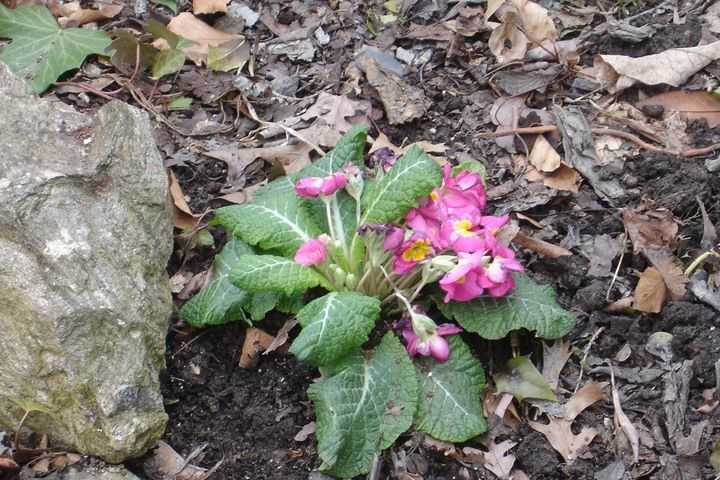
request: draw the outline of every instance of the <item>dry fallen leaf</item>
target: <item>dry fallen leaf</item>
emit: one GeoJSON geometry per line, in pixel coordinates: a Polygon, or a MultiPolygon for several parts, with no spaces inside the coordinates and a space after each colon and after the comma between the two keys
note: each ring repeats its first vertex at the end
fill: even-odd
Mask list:
{"type": "Polygon", "coordinates": [[[241,368],[253,368],[257,365],[259,354],[267,349],[272,344],[274,337],[259,329],[255,328],[247,328],[239,362],[241,368]]]}
{"type": "Polygon", "coordinates": [[[513,12],[508,12],[503,16],[502,23],[493,30],[488,41],[488,46],[497,59],[498,63],[505,63],[524,58],[526,52],[528,47],[528,40],[524,33],[518,27],[519,18],[517,14],[513,12]]]}
{"type": "Polygon", "coordinates": [[[555,340],[550,347],[546,342],[543,342],[543,376],[554,391],[557,391],[560,374],[565,365],[572,354],[570,342],[566,339],[555,340]]]}
{"type": "Polygon", "coordinates": [[[667,288],[663,277],[657,269],[653,267],[648,267],[640,276],[639,280],[634,293],[635,302],[634,307],[636,310],[648,313],[658,313],[661,311],[667,295],[667,288]]]}
{"type": "Polygon", "coordinates": [[[702,118],[707,120],[709,126],[713,128],[720,125],[720,97],[704,91],[689,91],[677,90],[659,94],[645,99],[637,103],[638,107],[653,105],[662,106],[665,110],[665,115],[674,112],[678,112],[684,118],[689,120],[702,118]]]}
{"type": "Polygon", "coordinates": [[[201,480],[207,477],[208,470],[188,463],[192,458],[185,459],[179,454],[168,444],[160,439],[157,446],[152,452],[144,461],[144,465],[146,470],[159,473],[166,478],[172,478],[178,480],[201,480]]]}
{"type": "Polygon", "coordinates": [[[201,65],[207,62],[208,54],[210,47],[218,47],[228,42],[241,38],[240,35],[223,32],[212,27],[188,12],[182,12],[168,23],[167,30],[195,43],[188,47],[182,49],[186,56],[198,65],[201,65]]]}
{"type": "Polygon", "coordinates": [[[549,258],[554,258],[573,255],[572,252],[562,247],[543,240],[532,237],[521,232],[518,232],[512,240],[513,243],[521,247],[532,251],[549,258]]]}
{"type": "Polygon", "coordinates": [[[362,101],[352,100],[345,96],[341,95],[333,95],[325,92],[321,92],[315,104],[310,107],[307,111],[300,116],[301,120],[309,121],[316,118],[320,120],[329,127],[337,130],[342,133],[348,131],[353,125],[346,120],[358,116],[364,117],[369,111],[369,103],[362,101]]]}
{"type": "Polygon", "coordinates": [[[289,337],[289,333],[294,327],[298,325],[299,321],[295,318],[287,319],[281,328],[275,336],[270,344],[264,351],[263,355],[266,355],[276,350],[282,346],[285,345],[289,337]]]}
{"type": "Polygon", "coordinates": [[[186,201],[184,194],[178,181],[172,170],[168,168],[169,182],[169,191],[173,201],[174,209],[175,226],[180,229],[185,230],[193,230],[198,224],[200,220],[200,216],[193,213],[186,201]]]}
{"type": "Polygon", "coordinates": [[[642,252],[654,267],[660,272],[673,299],[682,298],[686,292],[686,285],[688,280],[684,273],[679,261],[672,254],[675,247],[678,227],[673,218],[672,213],[666,210],[653,209],[646,204],[634,210],[628,209],[623,209],[623,221],[630,237],[636,254],[642,252]]]}
{"type": "Polygon", "coordinates": [[[479,462],[488,470],[497,476],[501,480],[510,480],[512,469],[516,460],[515,456],[507,452],[517,444],[508,439],[498,444],[493,439],[488,446],[488,451],[486,452],[470,447],[463,448],[463,454],[479,462]]]}
{"type": "Polygon", "coordinates": [[[555,190],[570,191],[577,194],[582,178],[576,170],[563,163],[552,173],[544,173],[539,171],[533,166],[528,163],[526,158],[522,155],[515,155],[513,157],[519,171],[524,171],[526,179],[531,182],[541,182],[546,186],[555,190]]]}
{"type": "Polygon", "coordinates": [[[529,157],[529,162],[539,171],[545,173],[551,173],[557,170],[561,165],[561,157],[548,141],[545,139],[544,135],[538,135],[536,139],[529,157]]]}
{"type": "Polygon", "coordinates": [[[615,93],[623,90],[638,82],[648,85],[666,84],[678,87],[685,83],[691,76],[712,62],[720,58],[720,40],[712,43],[694,47],[669,49],[660,53],[636,58],[620,55],[598,55],[595,59],[595,69],[598,80],[605,82],[609,92],[615,93]]]}
{"type": "Polygon", "coordinates": [[[88,9],[82,8],[80,1],[74,1],[60,5],[61,16],[57,21],[63,28],[75,27],[112,18],[118,15],[122,10],[124,5],[122,3],[116,4],[101,4],[100,9],[88,9]]]}
{"type": "Polygon", "coordinates": [[[528,422],[532,429],[540,432],[545,436],[556,451],[564,458],[567,463],[573,463],[578,456],[593,440],[599,433],[597,429],[590,427],[582,427],[579,434],[575,434],[571,427],[574,420],[580,413],[594,403],[606,397],[602,389],[608,384],[589,383],[579,390],[575,394],[565,406],[565,416],[561,418],[549,415],[550,422],[546,424],[535,422],[528,422]]]}
{"type": "Polygon", "coordinates": [[[522,22],[523,31],[532,44],[541,44],[548,40],[552,41],[556,39],[558,35],[553,20],[548,14],[548,10],[537,3],[526,0],[511,0],[519,13],[520,18],[522,22]]]}
{"type": "Polygon", "coordinates": [[[219,13],[217,12],[225,13],[228,11],[227,0],[193,0],[193,14],[202,14],[219,13]]]}

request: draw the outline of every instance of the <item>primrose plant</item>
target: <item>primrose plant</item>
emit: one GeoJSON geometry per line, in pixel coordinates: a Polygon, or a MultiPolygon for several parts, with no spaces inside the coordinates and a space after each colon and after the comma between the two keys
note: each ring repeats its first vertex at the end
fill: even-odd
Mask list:
{"type": "Polygon", "coordinates": [[[343,478],[369,472],[380,451],[391,446],[398,436],[412,428],[444,441],[465,441],[486,431],[481,396],[485,382],[483,369],[459,334],[463,331],[496,340],[519,328],[534,331],[539,337],[558,338],[570,331],[575,319],[557,305],[552,289],[531,282],[510,248],[497,236],[509,217],[488,215],[484,185],[478,162],[441,166],[415,145],[399,158],[384,148],[365,157],[366,128],[353,127],[332,151],[294,176],[277,179],[258,191],[253,202],[219,209],[214,220],[233,236],[215,261],[210,284],[183,307],[181,314],[191,325],[204,326],[243,318],[256,322],[272,309],[296,314],[302,329],[289,350],[301,360],[319,367],[323,379],[309,387],[308,395],[316,407],[316,433],[322,470],[343,478]]]}

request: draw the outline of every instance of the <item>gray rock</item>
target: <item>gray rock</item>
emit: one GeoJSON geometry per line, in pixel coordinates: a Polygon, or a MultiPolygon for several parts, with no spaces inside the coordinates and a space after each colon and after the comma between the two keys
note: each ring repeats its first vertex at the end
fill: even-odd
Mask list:
{"type": "Polygon", "coordinates": [[[27,467],[23,468],[20,475],[20,480],[33,480],[39,478],[46,480],[141,480],[137,476],[130,472],[121,465],[98,465],[93,466],[71,466],[60,472],[54,472],[42,477],[35,475],[31,468],[27,467]]]}
{"type": "Polygon", "coordinates": [[[0,251],[0,427],[14,429],[27,411],[25,427],[48,435],[52,444],[99,457],[113,463],[142,454],[161,437],[167,420],[159,389],[158,375],[164,364],[164,338],[172,300],[165,269],[172,247],[171,211],[167,201],[167,179],[151,133],[151,125],[144,113],[121,102],[111,102],[94,116],[83,115],[62,104],[34,97],[25,83],[15,77],[0,63],[0,251]]]}

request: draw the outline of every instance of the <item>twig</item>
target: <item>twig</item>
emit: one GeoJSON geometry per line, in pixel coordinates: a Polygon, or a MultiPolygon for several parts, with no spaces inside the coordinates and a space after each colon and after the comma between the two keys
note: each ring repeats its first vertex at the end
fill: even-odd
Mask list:
{"type": "Polygon", "coordinates": [[[15,436],[15,446],[14,444],[15,449],[19,449],[19,435],[24,423],[29,415],[31,411],[32,410],[26,410],[18,425],[15,436]]]}
{"type": "MultiPolygon", "coordinates": [[[[716,143],[705,147],[694,148],[678,151],[656,146],[648,143],[636,136],[624,131],[606,128],[591,128],[592,133],[599,135],[610,135],[630,141],[647,150],[659,153],[687,158],[691,157],[704,155],[720,149],[720,143],[716,143]]],[[[534,127],[522,127],[492,132],[480,132],[479,138],[497,138],[511,135],[534,134],[541,134],[557,131],[557,126],[553,125],[543,125],[534,127]]]]}
{"type": "Polygon", "coordinates": [[[265,127],[274,127],[281,128],[288,135],[293,136],[311,147],[321,155],[325,155],[325,152],[320,147],[309,140],[295,130],[280,123],[261,120],[258,116],[253,107],[247,99],[243,97],[246,112],[251,119],[265,127]]]}
{"type": "Polygon", "coordinates": [[[580,371],[576,385],[573,393],[577,393],[583,376],[584,370],[584,366],[585,366],[590,349],[598,335],[604,330],[604,327],[600,327],[592,336],[589,341],[585,348],[583,357],[580,363],[580,371]]]}
{"type": "Polygon", "coordinates": [[[612,288],[617,279],[619,272],[621,266],[624,259],[625,247],[627,239],[627,229],[625,229],[622,239],[621,255],[613,275],[613,277],[609,285],[608,289],[606,293],[606,301],[609,301],[612,288]]]}

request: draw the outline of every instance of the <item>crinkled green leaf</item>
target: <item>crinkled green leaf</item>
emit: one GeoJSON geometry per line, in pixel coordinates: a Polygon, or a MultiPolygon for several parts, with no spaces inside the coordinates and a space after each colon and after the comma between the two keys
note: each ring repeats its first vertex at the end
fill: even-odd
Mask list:
{"type": "Polygon", "coordinates": [[[506,371],[497,373],[494,377],[497,392],[510,393],[520,401],[528,398],[553,401],[558,401],[552,389],[543,376],[527,357],[522,356],[513,358],[507,362],[506,371]]]}
{"type": "Polygon", "coordinates": [[[282,294],[276,306],[277,310],[283,313],[290,314],[297,314],[300,310],[305,304],[305,297],[304,292],[297,292],[293,294],[289,295],[282,294]]]}
{"type": "Polygon", "coordinates": [[[484,417],[481,395],[485,385],[484,371],[479,361],[473,357],[469,349],[459,336],[452,336],[448,338],[451,353],[447,362],[440,363],[431,358],[426,358],[416,361],[416,369],[420,385],[418,408],[415,420],[415,427],[437,439],[452,442],[463,442],[486,431],[487,425],[484,417]]]}
{"type": "Polygon", "coordinates": [[[333,363],[364,343],[375,324],[380,312],[380,301],[375,298],[351,292],[332,292],[307,304],[296,316],[303,329],[292,345],[290,351],[301,360],[317,366],[333,363]]]}
{"type": "Polygon", "coordinates": [[[232,269],[230,275],[231,282],[237,287],[253,293],[268,292],[282,292],[289,294],[300,292],[318,286],[323,286],[328,289],[332,288],[321,274],[311,268],[303,266],[288,258],[270,255],[244,255],[239,258],[237,263],[232,269]]]}
{"type": "Polygon", "coordinates": [[[294,254],[302,243],[317,236],[320,232],[319,228],[310,218],[306,211],[299,206],[299,199],[295,194],[293,184],[285,177],[270,184],[257,192],[255,200],[251,203],[224,207],[217,210],[213,222],[221,225],[228,231],[252,245],[256,245],[265,250],[274,250],[285,256],[290,256],[294,254]]]}
{"type": "Polygon", "coordinates": [[[460,172],[465,171],[469,171],[477,173],[481,176],[484,184],[486,180],[487,171],[485,165],[481,162],[477,160],[471,159],[462,162],[458,165],[452,168],[452,173],[454,177],[460,172]]]}
{"type": "Polygon", "coordinates": [[[231,269],[238,261],[241,255],[253,254],[252,248],[238,239],[232,239],[215,258],[211,280],[209,284],[183,305],[180,311],[180,317],[195,327],[203,327],[213,325],[218,325],[245,318],[243,308],[249,300],[249,294],[233,285],[228,278],[231,269]]]}
{"type": "Polygon", "coordinates": [[[255,322],[260,321],[265,318],[266,314],[275,308],[282,294],[275,292],[262,292],[253,294],[247,303],[246,307],[245,307],[251,318],[255,322]]]}
{"type": "Polygon", "coordinates": [[[549,339],[559,338],[570,332],[576,322],[574,316],[562,308],[556,301],[556,295],[551,286],[537,284],[525,274],[515,274],[516,289],[506,297],[498,298],[484,297],[468,302],[454,302],[444,303],[440,300],[435,302],[446,317],[453,318],[467,330],[488,339],[499,339],[505,337],[509,332],[523,328],[535,332],[537,336],[549,339]]]}
{"type": "Polygon", "coordinates": [[[366,142],[368,127],[364,125],[355,125],[343,135],[334,148],[324,156],[303,169],[292,177],[295,180],[309,176],[324,177],[341,169],[348,163],[363,167],[364,149],[366,142]]]}
{"type": "Polygon", "coordinates": [[[417,205],[420,198],[429,195],[433,189],[440,185],[442,178],[441,167],[433,160],[419,147],[415,145],[396,162],[388,173],[383,176],[380,180],[369,185],[362,198],[363,216],[361,223],[391,223],[396,221],[417,205]]]}
{"type": "Polygon", "coordinates": [[[0,38],[9,38],[12,42],[3,48],[0,59],[8,65],[13,72],[32,80],[33,89],[38,93],[43,92],[65,72],[79,67],[89,54],[104,54],[111,41],[110,37],[103,31],[75,28],[61,29],[47,7],[39,5],[29,6],[21,6],[11,10],[0,3],[0,38]]]}
{"type": "Polygon", "coordinates": [[[152,67],[152,78],[156,80],[166,75],[173,74],[181,70],[186,60],[185,54],[181,51],[177,49],[167,49],[165,50],[161,50],[155,57],[152,67]]]}
{"type": "Polygon", "coordinates": [[[383,448],[393,443],[399,434],[407,430],[410,426],[417,400],[417,384],[412,365],[407,354],[397,338],[391,332],[386,334],[371,356],[352,354],[342,361],[342,370],[333,369],[335,375],[309,387],[308,396],[316,405],[316,435],[318,439],[318,453],[323,462],[320,468],[344,479],[369,472],[375,455],[383,448]]]}

